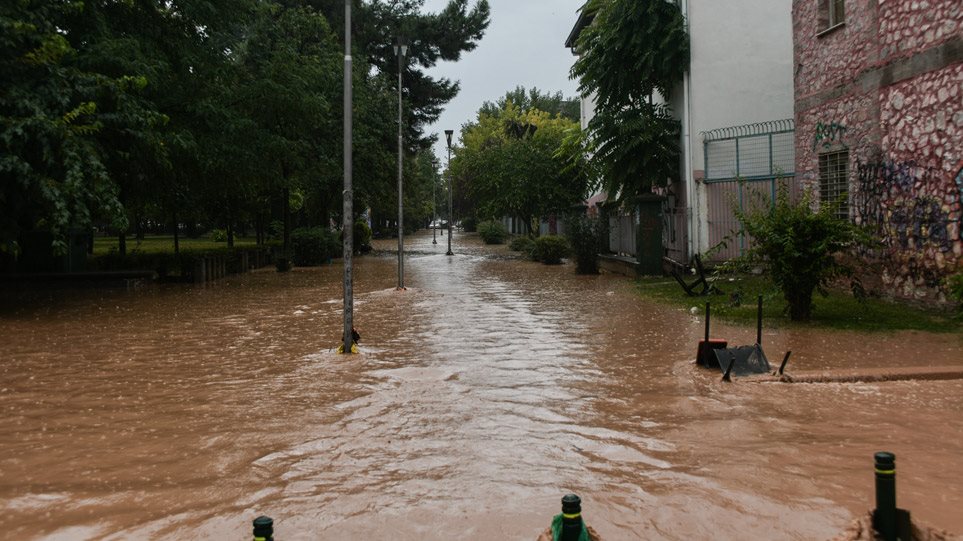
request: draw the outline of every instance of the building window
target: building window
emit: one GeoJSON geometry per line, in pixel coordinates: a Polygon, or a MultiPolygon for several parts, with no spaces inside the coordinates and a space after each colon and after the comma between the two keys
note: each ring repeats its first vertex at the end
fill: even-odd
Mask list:
{"type": "Polygon", "coordinates": [[[843,24],[845,21],[845,0],[819,0],[819,28],[820,32],[831,29],[843,24]]]}
{"type": "Polygon", "coordinates": [[[836,217],[845,220],[849,220],[848,181],[848,168],[849,154],[847,149],[839,151],[821,154],[819,158],[820,204],[834,206],[836,217]]]}

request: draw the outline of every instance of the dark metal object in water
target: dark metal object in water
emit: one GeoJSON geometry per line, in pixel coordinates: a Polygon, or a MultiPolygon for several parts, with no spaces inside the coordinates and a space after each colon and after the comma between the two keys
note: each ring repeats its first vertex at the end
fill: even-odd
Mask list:
{"type": "Polygon", "coordinates": [[[706,296],[712,294],[722,294],[721,290],[708,282],[699,255],[694,255],[692,269],[698,277],[696,281],[691,284],[687,284],[678,268],[673,269],[671,274],[679,283],[686,293],[690,296],[706,296]],[[697,290],[701,285],[701,291],[697,290]]]}
{"type": "Polygon", "coordinates": [[[711,367],[718,367],[720,366],[716,357],[713,352],[718,349],[723,349],[727,347],[728,343],[725,339],[714,339],[710,338],[710,330],[711,312],[710,303],[706,302],[705,329],[705,333],[704,340],[699,342],[697,352],[696,362],[702,366],[711,367]]]}
{"type": "MultiPolygon", "coordinates": [[[[723,381],[730,381],[733,374],[740,377],[745,376],[768,374],[773,372],[762,346],[762,311],[763,307],[762,296],[759,295],[757,313],[757,339],[755,345],[721,348],[712,350],[716,359],[717,364],[723,371],[723,381]]],[[[791,352],[787,352],[778,371],[779,376],[783,374],[791,352]]]]}

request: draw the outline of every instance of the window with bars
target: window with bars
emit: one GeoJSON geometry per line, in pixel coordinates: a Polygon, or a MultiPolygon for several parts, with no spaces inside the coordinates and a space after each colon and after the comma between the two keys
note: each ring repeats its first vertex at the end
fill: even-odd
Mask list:
{"type": "Polygon", "coordinates": [[[848,179],[848,168],[849,154],[847,149],[839,151],[821,154],[819,158],[820,204],[834,206],[836,217],[845,220],[849,220],[848,179]]]}
{"type": "Polygon", "coordinates": [[[845,22],[845,0],[818,0],[820,3],[819,15],[820,19],[819,31],[822,32],[837,27],[845,22]]]}

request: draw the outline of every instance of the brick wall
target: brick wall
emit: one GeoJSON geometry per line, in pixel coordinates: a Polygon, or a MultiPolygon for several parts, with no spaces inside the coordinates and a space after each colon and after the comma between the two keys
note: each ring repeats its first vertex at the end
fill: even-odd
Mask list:
{"type": "Polygon", "coordinates": [[[963,3],[958,0],[847,0],[845,25],[819,34],[820,0],[794,0],[794,20],[797,172],[803,184],[819,192],[819,154],[845,149],[849,151],[849,203],[852,219],[869,227],[881,241],[881,247],[863,254],[869,261],[863,281],[889,294],[905,298],[945,300],[944,277],[963,270],[963,241],[960,234],[963,209],[963,49],[963,3]]]}

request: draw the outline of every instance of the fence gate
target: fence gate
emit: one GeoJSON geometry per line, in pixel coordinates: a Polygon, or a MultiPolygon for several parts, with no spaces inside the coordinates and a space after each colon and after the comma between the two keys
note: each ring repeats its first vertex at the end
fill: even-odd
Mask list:
{"type": "Polygon", "coordinates": [[[749,239],[738,234],[739,226],[733,209],[749,210],[756,204],[773,204],[780,185],[786,185],[793,192],[797,191],[795,173],[794,120],[788,119],[713,130],[702,133],[705,159],[705,185],[707,204],[707,221],[711,259],[715,261],[724,261],[740,255],[749,247],[749,239]]]}
{"type": "Polygon", "coordinates": [[[620,206],[617,211],[612,213],[609,217],[609,251],[618,255],[636,256],[638,251],[637,240],[637,233],[639,222],[639,215],[637,209],[622,209],[620,206]]]}

